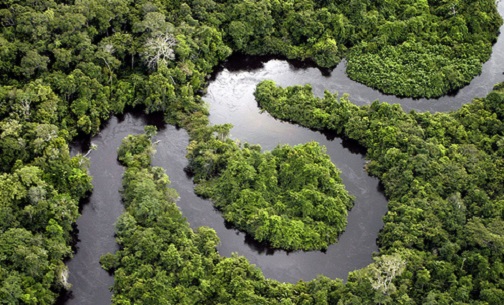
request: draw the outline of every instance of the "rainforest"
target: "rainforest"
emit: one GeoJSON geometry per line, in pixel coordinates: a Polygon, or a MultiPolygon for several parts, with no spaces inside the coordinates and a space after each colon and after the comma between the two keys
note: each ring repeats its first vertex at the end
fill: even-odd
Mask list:
{"type": "MultiPolygon", "coordinates": [[[[0,304],[56,304],[66,292],[79,289],[69,281],[68,260],[85,248],[76,249],[79,233],[75,224],[93,189],[92,166],[94,145],[82,153],[71,153],[70,146],[77,141],[100,135],[112,118],[135,111],[162,116],[163,122],[188,132],[186,172],[199,196],[210,199],[227,224],[267,248],[294,251],[327,250],[347,229],[347,217],[356,203],[326,148],[314,141],[296,145],[281,143],[270,149],[234,138],[232,124],[211,124],[212,110],[203,100],[219,66],[233,54],[246,56],[266,55],[316,66],[323,73],[344,65],[347,77],[382,93],[411,98],[429,98],[421,102],[436,104],[436,98],[457,93],[484,71],[503,22],[495,0],[380,0],[324,1],[302,0],[140,0],[68,0],[7,0],[0,3],[0,304]]],[[[126,136],[112,156],[124,169],[120,195],[125,212],[114,222],[118,250],[101,256],[100,265],[113,276],[112,296],[103,303],[126,304],[504,304],[504,83],[486,84],[494,89],[462,102],[466,105],[450,112],[404,111],[401,105],[370,99],[364,106],[352,102],[352,96],[329,91],[317,96],[309,84],[281,87],[269,79],[257,84],[254,94],[258,106],[273,117],[355,143],[366,156],[365,170],[382,183],[388,206],[376,243],[380,249],[371,256],[367,265],[339,279],[321,275],[312,280],[289,283],[265,277],[261,269],[236,252],[224,257],[217,250],[221,240],[211,227],[192,228],[177,205],[179,197],[163,167],[151,165],[158,146],[156,125],[147,124],[141,133],[126,136]]]]}

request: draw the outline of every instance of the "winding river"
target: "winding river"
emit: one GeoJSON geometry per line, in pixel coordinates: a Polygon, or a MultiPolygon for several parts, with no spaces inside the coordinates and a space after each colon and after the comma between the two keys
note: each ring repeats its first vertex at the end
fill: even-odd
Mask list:
{"type": "MultiPolygon", "coordinates": [[[[352,101],[360,105],[378,100],[401,104],[405,110],[432,111],[446,111],[453,110],[479,96],[485,96],[496,83],[504,81],[504,40],[501,36],[493,47],[492,58],[483,65],[483,73],[454,95],[432,100],[403,99],[386,95],[351,80],[344,74],[345,66],[344,61],[330,72],[307,66],[303,63],[257,57],[232,57],[213,75],[204,99],[209,104],[211,124],[232,123],[231,137],[241,141],[259,144],[267,151],[279,144],[297,144],[316,141],[326,146],[331,159],[342,172],[342,177],[348,191],[356,197],[355,205],[349,213],[346,231],[340,237],[339,242],[333,245],[325,252],[287,252],[268,248],[256,243],[243,233],[226,224],[219,212],[214,209],[210,201],[201,199],[194,194],[192,181],[183,170],[187,163],[185,156],[189,137],[185,131],[162,123],[162,117],[131,112],[121,117],[113,117],[104,126],[100,134],[90,140],[99,147],[90,154],[94,191],[88,203],[84,204],[81,217],[77,220],[78,238],[75,257],[67,262],[70,272],[69,281],[73,286],[72,291],[60,300],[59,304],[110,304],[111,293],[108,288],[113,285],[113,277],[99,267],[99,257],[104,253],[117,251],[113,225],[123,210],[119,192],[123,170],[116,160],[116,152],[121,141],[126,135],[141,133],[146,124],[158,125],[159,132],[155,139],[160,140],[152,165],[164,167],[180,197],[177,203],[193,228],[204,225],[214,228],[221,240],[218,250],[223,255],[228,256],[234,252],[244,255],[254,264],[261,268],[265,276],[287,282],[312,279],[318,274],[345,279],[349,272],[363,267],[370,263],[372,253],[378,250],[376,238],[383,224],[381,219],[387,210],[387,203],[378,180],[368,175],[363,169],[365,162],[363,149],[353,142],[276,120],[266,113],[261,113],[253,97],[253,92],[257,83],[265,79],[272,79],[282,86],[310,83],[316,95],[322,95],[324,90],[349,94],[352,101]]],[[[87,152],[89,140],[72,144],[72,153],[87,152]]],[[[499,13],[504,16],[504,3],[498,2],[499,13]]]]}

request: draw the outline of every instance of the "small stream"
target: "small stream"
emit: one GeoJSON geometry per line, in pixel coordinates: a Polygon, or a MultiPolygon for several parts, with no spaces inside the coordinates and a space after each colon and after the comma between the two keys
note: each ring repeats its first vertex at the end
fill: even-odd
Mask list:
{"type": "MultiPolygon", "coordinates": [[[[337,243],[330,246],[326,252],[288,252],[268,248],[255,242],[245,234],[225,223],[220,213],[214,209],[210,201],[201,199],[194,194],[192,181],[183,170],[187,163],[185,156],[188,137],[186,131],[162,123],[162,116],[130,112],[121,117],[113,117],[104,126],[101,132],[90,140],[99,147],[90,156],[94,190],[89,202],[83,206],[81,217],[77,220],[78,239],[76,255],[67,264],[70,271],[69,281],[73,286],[71,293],[61,300],[59,304],[109,304],[112,293],[108,289],[113,285],[113,277],[99,267],[100,255],[118,250],[114,237],[114,224],[117,218],[124,210],[119,193],[123,168],[116,160],[118,148],[122,139],[129,134],[140,134],[146,124],[157,125],[159,130],[156,140],[160,140],[152,165],[164,167],[180,197],[177,204],[193,228],[204,225],[215,229],[221,241],[218,250],[224,257],[236,252],[247,257],[249,261],[261,268],[265,276],[287,282],[295,282],[301,279],[310,280],[321,274],[334,278],[346,278],[349,272],[364,267],[372,261],[371,254],[377,250],[376,239],[383,224],[381,219],[387,210],[387,204],[378,179],[369,176],[364,170],[364,150],[353,142],[274,119],[267,113],[261,113],[253,97],[256,84],[265,79],[272,79],[282,86],[311,83],[316,95],[322,95],[324,90],[350,94],[350,100],[359,105],[368,104],[376,99],[401,104],[406,111],[447,111],[456,109],[476,97],[485,96],[496,83],[504,81],[504,40],[501,36],[494,46],[491,59],[483,65],[483,73],[454,95],[432,100],[418,99],[404,99],[386,95],[349,79],[344,72],[345,61],[329,72],[299,62],[279,60],[269,58],[233,56],[219,68],[212,78],[204,99],[209,105],[211,124],[232,123],[231,138],[260,145],[269,151],[279,144],[299,144],[314,140],[326,146],[331,159],[342,172],[341,176],[348,191],[356,197],[355,205],[349,213],[347,227],[337,243]]],[[[72,153],[88,151],[89,141],[72,144],[72,153]]],[[[498,11],[504,16],[504,3],[499,2],[498,11]]]]}

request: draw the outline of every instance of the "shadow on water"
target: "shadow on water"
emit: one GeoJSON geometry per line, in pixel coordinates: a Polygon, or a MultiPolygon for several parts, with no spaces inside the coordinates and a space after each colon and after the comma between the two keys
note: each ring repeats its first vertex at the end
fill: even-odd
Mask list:
{"type": "Polygon", "coordinates": [[[267,244],[256,241],[251,235],[247,234],[245,236],[244,243],[253,251],[261,255],[261,254],[268,255],[274,255],[276,250],[268,246],[267,244]]]}
{"type": "Polygon", "coordinates": [[[240,236],[244,233],[244,244],[248,246],[250,250],[258,254],[273,255],[277,251],[281,251],[280,249],[276,249],[272,247],[266,242],[260,242],[254,239],[252,235],[244,232],[240,232],[233,223],[224,220],[224,225],[225,229],[229,230],[234,232],[236,236],[240,236]]]}
{"type": "Polygon", "coordinates": [[[146,114],[144,107],[126,107],[123,114],[120,114],[115,116],[120,124],[125,122],[126,118],[131,117],[136,120],[140,120],[143,125],[149,125],[156,126],[157,130],[160,131],[164,130],[166,127],[164,120],[164,114],[161,112],[157,112],[146,114]]]}
{"type": "MultiPolygon", "coordinates": [[[[345,138],[342,138],[342,146],[346,149],[347,149],[352,153],[357,155],[361,155],[363,156],[367,153],[367,149],[363,146],[361,145],[355,140],[347,138],[343,137],[345,138]]],[[[331,141],[335,139],[335,138],[331,139],[327,139],[331,141]]]]}
{"type": "Polygon", "coordinates": [[[311,60],[304,60],[288,59],[284,56],[264,55],[260,55],[252,56],[241,53],[234,53],[223,62],[211,75],[210,80],[215,80],[215,78],[219,73],[225,69],[231,72],[235,72],[246,71],[251,72],[251,71],[263,69],[266,63],[272,60],[278,60],[287,62],[292,71],[298,71],[305,70],[309,68],[313,68],[318,69],[321,74],[326,77],[330,77],[333,69],[319,67],[311,60]]]}

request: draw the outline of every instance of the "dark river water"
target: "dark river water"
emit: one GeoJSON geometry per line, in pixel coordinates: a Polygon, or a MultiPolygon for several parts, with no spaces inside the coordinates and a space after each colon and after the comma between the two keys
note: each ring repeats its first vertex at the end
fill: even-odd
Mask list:
{"type": "MultiPolygon", "coordinates": [[[[267,151],[279,144],[299,144],[314,140],[327,147],[328,154],[339,169],[347,190],[356,198],[355,205],[349,213],[347,227],[337,243],[330,246],[326,252],[287,252],[268,248],[256,243],[243,233],[226,224],[219,212],[214,209],[210,201],[201,199],[194,194],[192,181],[183,170],[187,163],[185,156],[189,137],[185,131],[163,124],[161,116],[147,116],[133,112],[109,120],[98,135],[90,140],[99,147],[90,154],[94,190],[88,203],[83,205],[82,216],[77,220],[78,238],[76,255],[67,264],[70,272],[69,281],[73,286],[71,293],[61,300],[60,304],[110,304],[113,277],[99,267],[99,259],[102,254],[116,251],[118,247],[114,238],[114,223],[123,210],[119,192],[123,170],[116,160],[118,147],[122,139],[129,134],[140,134],[146,124],[156,124],[160,130],[155,140],[160,140],[152,165],[165,167],[174,188],[178,191],[180,198],[177,203],[192,227],[207,226],[214,228],[221,240],[218,250],[224,257],[236,252],[247,257],[249,261],[261,268],[265,276],[287,282],[313,279],[318,273],[334,278],[346,278],[349,272],[364,267],[372,261],[372,253],[378,250],[376,239],[383,224],[381,219],[387,210],[387,203],[377,179],[369,176],[364,170],[364,150],[354,143],[288,123],[278,121],[266,113],[261,113],[253,97],[256,84],[265,79],[272,79],[282,86],[310,83],[318,96],[325,90],[349,94],[352,101],[360,105],[378,100],[401,104],[405,110],[434,111],[447,111],[456,109],[476,97],[485,96],[496,83],[504,81],[504,41],[501,37],[495,44],[491,59],[484,65],[482,74],[455,95],[432,100],[401,99],[383,94],[351,80],[346,75],[344,62],[331,71],[322,71],[302,63],[256,57],[232,57],[213,75],[204,99],[209,105],[211,124],[232,123],[231,137],[242,141],[260,145],[267,151]]],[[[72,153],[88,151],[88,143],[73,143],[72,153]]],[[[499,3],[499,12],[504,16],[504,3],[499,3]]]]}

